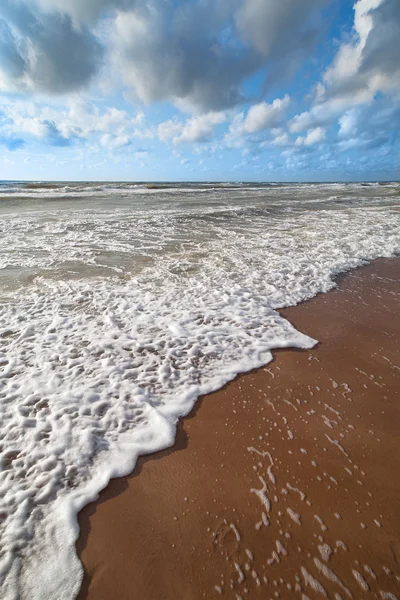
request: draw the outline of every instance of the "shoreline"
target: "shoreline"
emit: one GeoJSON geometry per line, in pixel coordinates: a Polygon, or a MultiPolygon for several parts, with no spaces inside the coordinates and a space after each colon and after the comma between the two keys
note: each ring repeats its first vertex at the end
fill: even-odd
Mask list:
{"type": "Polygon", "coordinates": [[[287,598],[337,593],[358,598],[400,593],[400,504],[400,485],[394,478],[400,467],[400,459],[394,456],[400,414],[394,403],[394,391],[400,380],[400,367],[393,361],[400,326],[396,313],[400,296],[400,259],[379,259],[366,266],[337,276],[338,287],[294,307],[278,311],[298,329],[320,341],[312,350],[274,349],[274,359],[264,367],[239,376],[222,389],[199,399],[189,416],[179,421],[174,447],[139,459],[132,475],[111,481],[97,501],[86,506],[79,515],[80,533],[77,549],[86,571],[79,599],[100,600],[116,597],[127,600],[219,598],[287,598]],[[377,395],[385,409],[383,417],[376,405],[377,395]],[[341,485],[350,502],[345,502],[340,494],[341,485]],[[373,345],[381,346],[382,360],[373,345]],[[376,301],[384,286],[387,293],[376,301]],[[332,517],[331,503],[337,507],[332,517]]]}

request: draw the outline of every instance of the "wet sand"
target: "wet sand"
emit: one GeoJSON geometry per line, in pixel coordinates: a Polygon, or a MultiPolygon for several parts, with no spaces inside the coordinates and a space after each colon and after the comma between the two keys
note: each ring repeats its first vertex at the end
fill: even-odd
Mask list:
{"type": "Polygon", "coordinates": [[[111,481],[96,503],[87,506],[79,516],[81,535],[77,548],[86,569],[80,600],[130,600],[265,599],[374,598],[385,600],[400,599],[400,318],[400,259],[382,260],[341,277],[338,288],[296,307],[281,311],[298,329],[321,341],[312,351],[280,350],[268,366],[240,377],[220,391],[202,399],[189,417],[180,423],[175,448],[141,459],[131,477],[111,481]]]}

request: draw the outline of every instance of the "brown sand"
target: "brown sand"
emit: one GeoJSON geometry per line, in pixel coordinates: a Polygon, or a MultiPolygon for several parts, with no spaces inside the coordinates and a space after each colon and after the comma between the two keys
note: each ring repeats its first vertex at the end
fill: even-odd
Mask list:
{"type": "Polygon", "coordinates": [[[77,547],[86,571],[80,598],[94,600],[195,600],[204,598],[253,599],[375,598],[385,600],[400,599],[400,407],[399,302],[400,260],[381,260],[341,278],[339,288],[301,305],[281,312],[300,330],[321,341],[312,351],[283,350],[276,352],[274,362],[257,371],[240,377],[222,390],[203,399],[190,417],[180,424],[175,448],[140,460],[132,476],[111,482],[98,500],[80,513],[81,538],[77,547]]]}

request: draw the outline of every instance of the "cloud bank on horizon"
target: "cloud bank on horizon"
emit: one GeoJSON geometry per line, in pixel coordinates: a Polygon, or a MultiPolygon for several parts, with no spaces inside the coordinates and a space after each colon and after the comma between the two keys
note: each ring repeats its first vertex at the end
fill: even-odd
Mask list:
{"type": "Polygon", "coordinates": [[[300,180],[397,179],[400,174],[400,62],[399,58],[400,0],[357,0],[353,6],[343,0],[73,0],[2,0],[0,7],[0,179],[117,179],[300,180]]]}

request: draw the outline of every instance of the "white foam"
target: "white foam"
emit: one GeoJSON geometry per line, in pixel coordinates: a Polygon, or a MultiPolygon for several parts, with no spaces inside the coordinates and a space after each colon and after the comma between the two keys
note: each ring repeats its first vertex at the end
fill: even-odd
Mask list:
{"type": "Polygon", "coordinates": [[[352,598],[352,594],[348,588],[347,588],[336,574],[317,558],[314,558],[314,562],[317,568],[326,578],[340,586],[345,593],[348,597],[352,598]]]}
{"type": "Polygon", "coordinates": [[[305,585],[311,587],[315,593],[317,593],[325,597],[327,597],[327,593],[325,589],[318,580],[315,579],[309,572],[306,568],[302,566],[301,569],[302,574],[304,579],[305,585]]]}
{"type": "Polygon", "coordinates": [[[360,572],[354,569],[352,569],[352,571],[353,575],[357,582],[360,586],[365,592],[369,591],[369,586],[367,582],[363,576],[360,572]]]}
{"type": "Polygon", "coordinates": [[[327,527],[319,515],[314,514],[314,519],[318,522],[320,526],[322,531],[327,531],[327,527]]]}
{"type": "Polygon", "coordinates": [[[293,510],[291,508],[287,508],[287,512],[292,520],[296,523],[296,524],[301,525],[301,516],[293,510]]]}
{"type": "Polygon", "coordinates": [[[286,486],[288,489],[299,494],[301,501],[304,501],[306,497],[305,493],[300,490],[299,488],[293,486],[289,483],[287,483],[286,486]]]}
{"type": "Polygon", "coordinates": [[[284,556],[287,556],[288,553],[285,547],[279,540],[276,540],[276,546],[278,554],[280,554],[284,556]]]}
{"type": "MultiPolygon", "coordinates": [[[[311,347],[315,341],[300,332],[278,314],[275,309],[296,303],[335,286],[331,276],[377,256],[388,256],[400,250],[398,220],[393,199],[366,200],[349,207],[324,198],[330,186],[288,186],[267,191],[260,189],[209,190],[193,203],[191,187],[165,191],[128,189],[119,186],[95,188],[27,191],[28,204],[16,205],[2,197],[0,227],[0,276],[2,283],[0,317],[0,416],[2,440],[0,447],[0,575],[3,579],[4,600],[20,595],[23,600],[69,600],[77,594],[83,572],[75,553],[78,511],[98,494],[111,478],[131,472],[138,456],[173,444],[177,419],[189,412],[198,396],[216,389],[240,373],[268,363],[273,347],[311,347]],[[81,201],[54,206],[73,194],[81,201]]],[[[262,488],[255,491],[267,512],[271,509],[265,480],[261,479],[262,488]]],[[[335,186],[335,194],[359,194],[359,187],[335,186]]],[[[20,203],[24,192],[17,184],[15,194],[20,203]]],[[[300,516],[292,511],[290,517],[300,524],[300,516]]]]}
{"type": "Polygon", "coordinates": [[[238,574],[238,582],[239,584],[243,582],[245,580],[245,576],[240,566],[237,562],[234,562],[234,565],[236,570],[238,574]]]}
{"type": "Polygon", "coordinates": [[[254,493],[259,499],[260,501],[263,505],[268,514],[271,510],[271,503],[270,499],[268,495],[268,488],[267,484],[261,475],[260,477],[259,475],[259,479],[262,485],[261,489],[250,488],[250,493],[254,493]]]}
{"type": "Polygon", "coordinates": [[[324,544],[318,545],[318,547],[320,554],[322,558],[325,562],[328,562],[333,552],[332,548],[327,544],[326,543],[324,544]]]}

